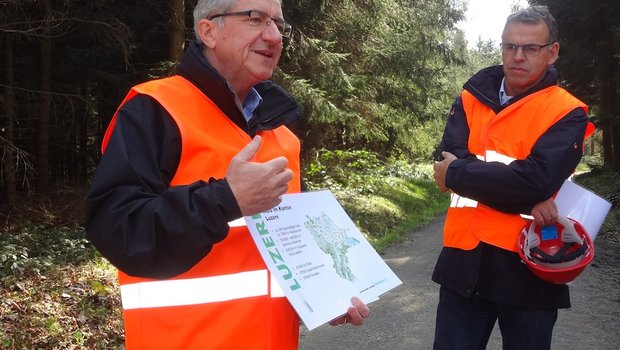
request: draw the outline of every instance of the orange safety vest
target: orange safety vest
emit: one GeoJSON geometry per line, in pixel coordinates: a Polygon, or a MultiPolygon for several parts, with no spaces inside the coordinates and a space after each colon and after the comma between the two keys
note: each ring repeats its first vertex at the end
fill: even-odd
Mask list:
{"type": "MultiPolygon", "coordinates": [[[[463,91],[461,96],[470,131],[467,148],[480,159],[486,161],[498,161],[508,164],[514,160],[523,160],[529,155],[534,144],[550,127],[575,108],[582,108],[587,114],[587,106],[559,86],[552,86],[531,94],[508,106],[497,114],[490,108],[479,101],[469,91],[463,91]]],[[[473,200],[453,193],[444,226],[444,246],[469,250],[475,248],[481,241],[511,251],[518,252],[518,235],[526,221],[518,214],[509,214],[498,211],[473,200]]],[[[586,135],[588,136],[593,132],[593,125],[589,123],[586,135]]]]}
{"type": "MultiPolygon", "coordinates": [[[[147,349],[231,349],[290,350],[298,348],[299,318],[285,297],[283,291],[269,272],[256,247],[244,222],[236,220],[240,223],[229,223],[230,228],[227,238],[214,245],[210,253],[189,270],[172,278],[160,280],[130,276],[119,270],[119,278],[124,317],[126,350],[147,349]]],[[[207,97],[198,88],[182,77],[172,77],[148,82],[132,88],[121,106],[137,94],[145,94],[154,98],[170,113],[180,130],[182,145],[180,164],[170,185],[181,185],[211,178],[224,178],[229,163],[236,154],[251,141],[251,137],[234,123],[207,97]]],[[[296,136],[283,125],[273,130],[260,131],[262,145],[254,160],[261,163],[282,155],[289,159],[288,167],[295,173],[289,185],[289,192],[300,192],[300,143],[296,136]]],[[[104,151],[117,118],[115,114],[105,134],[102,148],[104,151]]]]}

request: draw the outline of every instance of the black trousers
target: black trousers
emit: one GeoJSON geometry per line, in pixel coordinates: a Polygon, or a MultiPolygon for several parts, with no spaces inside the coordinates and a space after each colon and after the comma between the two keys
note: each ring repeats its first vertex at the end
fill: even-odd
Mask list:
{"type": "Polygon", "coordinates": [[[503,347],[504,350],[550,350],[553,328],[557,319],[558,309],[528,309],[499,304],[491,301],[482,299],[474,295],[470,297],[464,297],[441,286],[438,306],[433,350],[484,350],[497,320],[501,331],[503,347]]]}

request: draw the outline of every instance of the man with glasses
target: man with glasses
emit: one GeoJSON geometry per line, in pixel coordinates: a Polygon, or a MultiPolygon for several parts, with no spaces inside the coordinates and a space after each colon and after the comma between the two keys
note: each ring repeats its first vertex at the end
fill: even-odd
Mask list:
{"type": "Polygon", "coordinates": [[[583,142],[588,124],[587,106],[557,85],[557,74],[553,64],[558,58],[559,46],[555,20],[545,7],[535,6],[510,14],[503,30],[501,48],[503,65],[485,68],[469,79],[451,109],[439,148],[441,155],[434,165],[435,179],[440,189],[451,192],[451,203],[446,216],[443,247],[431,278],[441,286],[437,311],[434,349],[484,349],[497,320],[503,337],[503,349],[550,349],[553,328],[557,318],[557,309],[570,307],[568,286],[548,283],[533,275],[519,257],[518,236],[527,221],[519,214],[531,215],[540,227],[555,223],[558,213],[552,197],[571,174],[581,159],[583,142]]]}
{"type": "MultiPolygon", "coordinates": [[[[300,142],[286,126],[300,118],[299,106],[282,88],[269,81],[281,55],[284,40],[291,36],[291,27],[284,21],[279,0],[199,0],[194,10],[194,25],[197,41],[190,43],[173,76],[134,86],[115,114],[104,137],[103,154],[87,198],[86,231],[90,241],[118,270],[125,328],[126,349],[264,349],[298,349],[299,319],[262,260],[242,217],[259,213],[276,206],[282,194],[301,191],[300,142]]],[[[361,325],[370,311],[358,298],[352,298],[352,304],[332,325],[361,325]]]]}

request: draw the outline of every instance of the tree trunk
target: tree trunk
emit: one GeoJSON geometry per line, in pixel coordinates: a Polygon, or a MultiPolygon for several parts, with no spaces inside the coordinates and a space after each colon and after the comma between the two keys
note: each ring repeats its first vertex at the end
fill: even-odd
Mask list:
{"type": "Polygon", "coordinates": [[[171,22],[169,40],[169,58],[171,62],[178,62],[182,56],[184,50],[185,34],[185,11],[184,0],[170,0],[171,14],[171,22]]]}
{"type": "MultiPolygon", "coordinates": [[[[88,151],[87,153],[88,145],[88,129],[89,109],[87,104],[85,104],[82,112],[78,115],[76,128],[77,130],[77,134],[78,162],[78,181],[80,185],[86,183],[88,175],[87,170],[88,166],[87,163],[88,151]]],[[[81,83],[80,94],[83,96],[89,96],[88,85],[86,81],[82,79],[81,83]]]]}
{"type": "MultiPolygon", "coordinates": [[[[41,56],[40,59],[40,86],[39,109],[39,117],[37,123],[37,138],[36,161],[37,184],[36,188],[39,193],[49,193],[49,129],[51,110],[51,96],[49,93],[51,90],[51,64],[52,40],[50,36],[42,35],[40,41],[41,56]]],[[[44,16],[43,27],[50,27],[51,11],[51,5],[49,0],[41,0],[40,5],[44,16]]]]}
{"type": "Polygon", "coordinates": [[[619,98],[620,100],[620,94],[618,88],[618,75],[617,71],[618,67],[617,58],[611,56],[611,64],[609,68],[609,80],[608,85],[610,102],[609,100],[609,109],[608,109],[610,121],[611,151],[612,168],[620,173],[620,113],[617,108],[620,108],[619,98]]]}
{"type": "Polygon", "coordinates": [[[617,89],[617,69],[618,65],[615,56],[616,50],[614,32],[610,28],[601,33],[596,52],[597,57],[596,61],[600,68],[601,92],[600,109],[603,121],[603,154],[604,164],[610,166],[616,170],[620,170],[620,115],[618,112],[619,105],[618,100],[619,97],[617,89]]]}
{"type": "Polygon", "coordinates": [[[612,159],[612,166],[615,171],[620,172],[620,115],[615,114],[611,122],[611,141],[610,139],[612,155],[611,157],[612,159]]]}
{"type": "Polygon", "coordinates": [[[2,171],[2,176],[3,182],[0,187],[4,189],[7,201],[6,205],[10,206],[17,200],[17,183],[16,166],[17,154],[14,145],[14,140],[15,98],[13,87],[14,83],[14,77],[13,66],[14,60],[13,45],[14,37],[12,33],[4,32],[0,45],[2,54],[0,58],[3,62],[2,81],[5,86],[3,90],[2,102],[0,105],[2,118],[0,118],[0,134],[2,140],[0,149],[2,153],[0,171],[2,171]]]}
{"type": "Polygon", "coordinates": [[[612,115],[614,112],[612,108],[613,93],[610,89],[614,86],[611,83],[612,79],[603,77],[601,81],[601,92],[600,109],[601,117],[602,139],[602,146],[603,164],[607,166],[613,166],[614,162],[613,151],[613,119],[612,115]]]}

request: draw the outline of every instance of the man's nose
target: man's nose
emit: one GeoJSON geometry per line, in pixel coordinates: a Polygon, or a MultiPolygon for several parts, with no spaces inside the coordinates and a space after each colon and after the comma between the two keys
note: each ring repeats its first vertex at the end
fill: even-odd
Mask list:
{"type": "Polygon", "coordinates": [[[263,31],[263,37],[265,40],[274,41],[282,41],[282,35],[274,21],[269,21],[266,27],[263,31]]]}
{"type": "Polygon", "coordinates": [[[517,47],[513,56],[513,59],[521,61],[526,59],[524,58],[526,58],[523,47],[519,47],[521,46],[517,47]]]}

